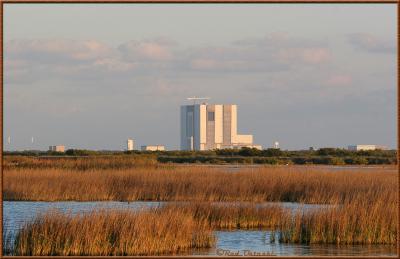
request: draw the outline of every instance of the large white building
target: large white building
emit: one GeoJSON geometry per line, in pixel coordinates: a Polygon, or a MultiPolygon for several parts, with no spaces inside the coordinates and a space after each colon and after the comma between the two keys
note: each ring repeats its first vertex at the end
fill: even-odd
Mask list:
{"type": "Polygon", "coordinates": [[[387,147],[379,145],[350,145],[349,147],[348,145],[348,150],[352,151],[369,150],[375,150],[379,149],[383,150],[387,149],[387,147]]]}
{"type": "Polygon", "coordinates": [[[131,151],[134,150],[134,140],[132,139],[128,139],[127,142],[127,151],[131,151]]]}
{"type": "Polygon", "coordinates": [[[165,148],[165,146],[161,145],[143,145],[142,147],[141,145],[141,150],[144,151],[163,151],[167,150],[165,148]]]}
{"type": "Polygon", "coordinates": [[[207,150],[229,148],[235,148],[248,147],[261,149],[261,145],[253,145],[253,135],[241,135],[237,134],[237,105],[225,105],[219,104],[212,105],[203,103],[201,104],[185,105],[181,106],[181,150],[207,150]]]}

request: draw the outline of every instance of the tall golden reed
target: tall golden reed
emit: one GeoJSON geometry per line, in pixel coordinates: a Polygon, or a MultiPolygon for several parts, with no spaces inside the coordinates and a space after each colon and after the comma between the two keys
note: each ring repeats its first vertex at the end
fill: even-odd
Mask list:
{"type": "Polygon", "coordinates": [[[198,219],[194,219],[192,215],[169,209],[150,209],[152,210],[135,212],[126,210],[96,211],[86,214],[68,215],[53,211],[40,215],[32,222],[27,223],[18,233],[14,243],[13,255],[43,256],[58,255],[153,255],[174,254],[196,248],[204,248],[211,247],[215,241],[211,230],[207,223],[198,219]]]}
{"type": "MultiPolygon", "coordinates": [[[[275,229],[281,242],[303,243],[368,244],[396,244],[398,237],[398,173],[381,169],[367,170],[362,169],[334,171],[316,167],[273,167],[245,168],[235,171],[229,171],[225,168],[199,167],[177,167],[173,165],[156,165],[150,157],[148,162],[134,161],[128,157],[110,158],[95,157],[87,160],[83,158],[69,159],[47,159],[19,158],[15,161],[7,160],[4,176],[4,199],[9,200],[41,200],[45,201],[68,200],[86,201],[101,200],[133,201],[138,200],[171,201],[191,201],[169,205],[163,209],[153,210],[139,215],[134,213],[133,219],[146,215],[138,225],[143,226],[144,233],[133,237],[148,240],[147,250],[136,249],[127,251],[123,246],[113,250],[111,246],[105,245],[105,250],[83,243],[88,237],[89,229],[84,231],[79,228],[71,229],[67,223],[84,219],[98,229],[110,224],[110,232],[100,233],[95,241],[103,245],[112,240],[111,229],[120,229],[122,222],[132,222],[115,216],[118,220],[111,220],[104,214],[76,217],[59,215],[42,217],[35,224],[26,226],[25,230],[34,229],[34,232],[21,232],[19,239],[23,245],[20,254],[40,253],[57,254],[92,254],[153,254],[176,253],[188,247],[186,241],[181,241],[179,248],[160,245],[164,250],[155,249],[154,240],[155,232],[148,231],[146,218],[156,217],[153,222],[160,220],[163,225],[163,213],[171,213],[171,222],[186,222],[189,232],[202,226],[191,247],[204,247],[210,244],[209,234],[211,229],[264,228],[275,229]],[[276,206],[258,207],[254,205],[244,206],[222,202],[247,202],[282,201],[331,204],[335,207],[304,213],[299,211],[293,215],[291,211],[276,206]],[[64,250],[72,245],[70,239],[60,239],[60,233],[76,237],[81,237],[72,250],[64,250]],[[51,246],[47,243],[48,239],[39,239],[45,233],[50,233],[55,247],[51,246]]],[[[171,237],[175,231],[180,231],[178,226],[170,228],[161,225],[165,230],[164,235],[171,237]]],[[[137,230],[132,223],[132,231],[137,230]]],[[[74,226],[80,226],[77,222],[74,226]]]]}
{"type": "Polygon", "coordinates": [[[397,244],[398,236],[398,210],[399,206],[396,193],[385,191],[381,193],[367,196],[370,200],[363,196],[354,197],[345,200],[344,204],[339,204],[335,207],[326,209],[320,209],[306,213],[303,211],[298,211],[293,218],[281,218],[283,219],[276,228],[280,242],[314,244],[318,243],[327,244],[389,244],[393,245],[397,244]]]}
{"type": "Polygon", "coordinates": [[[238,229],[272,229],[276,231],[281,242],[315,244],[380,244],[395,245],[397,241],[397,217],[395,203],[385,203],[381,201],[375,203],[361,202],[357,203],[348,201],[343,205],[312,211],[293,212],[276,205],[258,206],[246,204],[239,205],[211,203],[180,203],[168,205],[164,207],[134,212],[125,210],[97,211],[87,214],[79,214],[74,216],[51,212],[37,217],[34,221],[27,224],[20,230],[15,241],[14,255],[156,255],[186,253],[190,253],[190,249],[211,247],[215,241],[211,230],[238,229]]]}
{"type": "Polygon", "coordinates": [[[172,201],[251,201],[255,202],[272,201],[304,202],[309,203],[342,203],[346,198],[350,199],[358,195],[367,197],[371,193],[385,189],[397,192],[397,173],[377,169],[368,171],[331,171],[324,169],[306,168],[280,168],[273,167],[250,169],[244,169],[230,173],[223,168],[193,167],[136,167],[128,169],[93,169],[87,170],[55,169],[32,169],[24,168],[8,169],[4,171],[4,200],[11,200],[54,201],[61,200],[92,201],[99,200],[133,201],[137,200],[172,201]]]}

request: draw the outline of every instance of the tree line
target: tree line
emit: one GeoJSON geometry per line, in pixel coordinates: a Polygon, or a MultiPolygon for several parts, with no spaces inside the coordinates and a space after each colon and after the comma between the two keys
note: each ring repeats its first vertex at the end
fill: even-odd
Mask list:
{"type": "Polygon", "coordinates": [[[270,148],[262,150],[247,147],[239,149],[222,149],[202,151],[140,151],[136,150],[130,151],[109,151],[105,150],[101,151],[77,149],[69,149],[65,152],[45,151],[6,151],[3,155],[40,156],[66,156],[64,157],[74,156],[78,157],[87,156],[135,155],[135,157],[151,154],[155,156],[158,162],[163,163],[197,163],[220,164],[270,164],[274,165],[285,164],[302,164],[300,165],[313,164],[342,165],[366,165],[389,164],[397,164],[397,150],[371,150],[353,151],[337,148],[321,148],[317,150],[299,150],[293,151],[270,148]]]}

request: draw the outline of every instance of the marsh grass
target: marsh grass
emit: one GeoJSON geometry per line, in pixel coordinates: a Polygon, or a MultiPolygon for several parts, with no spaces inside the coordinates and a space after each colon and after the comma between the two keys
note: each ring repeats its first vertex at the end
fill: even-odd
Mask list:
{"type": "Polygon", "coordinates": [[[212,233],[213,230],[258,229],[268,229],[273,230],[271,237],[278,236],[280,242],[311,244],[378,244],[395,245],[397,241],[397,215],[395,202],[390,204],[382,201],[365,204],[346,201],[345,205],[328,208],[294,213],[289,209],[275,205],[259,207],[255,206],[223,205],[208,202],[177,204],[137,211],[121,210],[98,210],[88,213],[73,215],[63,214],[53,211],[40,215],[33,221],[27,223],[18,233],[14,242],[12,255],[172,255],[186,253],[192,249],[208,248],[213,246],[216,240],[212,233]]]}
{"type": "Polygon", "coordinates": [[[55,157],[51,156],[45,157],[15,156],[5,156],[3,160],[3,166],[5,170],[17,168],[26,169],[64,169],[84,171],[94,169],[108,169],[112,170],[119,169],[125,169],[135,167],[142,167],[144,166],[149,167],[156,166],[157,164],[156,156],[151,154],[145,155],[116,155],[112,156],[108,155],[102,156],[72,157],[55,157]]]}
{"type": "Polygon", "coordinates": [[[176,254],[188,249],[213,246],[212,229],[270,229],[275,231],[280,242],[312,244],[396,244],[398,237],[398,173],[378,169],[374,170],[331,171],[322,168],[308,167],[273,167],[245,168],[229,173],[226,168],[159,166],[151,162],[135,163],[127,158],[113,159],[97,157],[93,160],[80,158],[76,160],[29,160],[10,161],[4,172],[3,196],[5,200],[62,201],[177,201],[177,203],[160,208],[140,212],[116,211],[105,211],[75,216],[54,213],[43,215],[27,225],[20,231],[15,243],[15,254],[22,255],[147,255],[176,254]],[[331,204],[332,208],[296,212],[277,206],[243,206],[243,202],[269,202],[291,202],[331,204]]]}
{"type": "Polygon", "coordinates": [[[254,202],[277,201],[330,204],[341,203],[346,199],[350,199],[358,195],[363,196],[367,199],[376,192],[385,189],[397,192],[397,173],[377,170],[369,171],[338,171],[332,172],[326,169],[302,168],[279,168],[273,167],[245,169],[235,172],[228,172],[222,168],[194,167],[137,167],[128,169],[96,169],[80,170],[49,168],[39,169],[17,168],[4,170],[4,187],[3,192],[5,200],[56,201],[67,200],[84,201],[200,201],[247,201],[254,202]]]}
{"type": "Polygon", "coordinates": [[[224,204],[205,202],[196,202],[192,203],[166,205],[165,208],[183,212],[192,215],[195,219],[203,222],[207,222],[212,229],[222,230],[251,229],[269,229],[277,227],[283,219],[285,217],[291,217],[290,210],[277,205],[258,206],[254,204],[250,204],[244,205],[239,203],[233,204],[224,204]]]}
{"type": "Polygon", "coordinates": [[[15,239],[13,255],[42,256],[55,255],[153,255],[174,254],[190,249],[211,247],[215,241],[211,230],[206,222],[194,219],[192,215],[171,209],[151,209],[147,211],[136,212],[125,210],[114,210],[110,211],[98,210],[89,213],[74,215],[60,213],[56,211],[51,211],[39,216],[33,221],[26,224],[18,233],[15,239]]]}
{"type": "Polygon", "coordinates": [[[374,200],[368,201],[363,197],[359,197],[353,200],[347,200],[342,204],[338,206],[326,209],[320,209],[306,213],[299,211],[292,218],[284,217],[275,229],[278,234],[280,242],[291,243],[320,244],[388,244],[393,245],[397,244],[398,236],[398,203],[395,193],[383,193],[376,196],[374,200]]]}

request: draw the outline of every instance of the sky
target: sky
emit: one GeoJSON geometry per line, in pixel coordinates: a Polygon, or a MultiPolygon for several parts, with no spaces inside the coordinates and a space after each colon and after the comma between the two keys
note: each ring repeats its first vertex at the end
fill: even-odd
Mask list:
{"type": "Polygon", "coordinates": [[[101,150],[122,150],[126,148],[126,139],[133,138],[137,149],[142,145],[160,144],[169,149],[179,149],[180,105],[188,104],[187,96],[208,96],[210,104],[238,104],[238,134],[254,134],[254,143],[269,148],[278,140],[281,148],[290,150],[326,147],[344,148],[354,144],[377,144],[395,148],[397,142],[396,113],[397,77],[396,70],[397,48],[397,16],[395,4],[4,4],[4,111],[3,134],[4,150],[47,150],[48,146],[62,144],[69,148],[101,150]]]}

